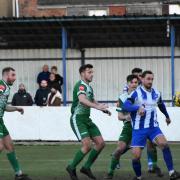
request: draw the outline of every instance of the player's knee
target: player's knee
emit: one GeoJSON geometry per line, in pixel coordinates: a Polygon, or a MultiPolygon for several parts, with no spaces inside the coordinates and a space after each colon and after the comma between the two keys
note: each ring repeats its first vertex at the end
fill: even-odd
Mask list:
{"type": "Polygon", "coordinates": [[[101,141],[97,143],[96,142],[96,146],[98,150],[102,150],[105,146],[105,142],[103,141],[101,141]]]}
{"type": "Polygon", "coordinates": [[[14,147],[13,144],[10,144],[5,146],[5,150],[9,153],[9,152],[13,152],[14,151],[14,147]]]}
{"type": "Polygon", "coordinates": [[[88,153],[91,149],[91,143],[87,143],[82,145],[84,146],[82,148],[84,153],[88,153]]]}
{"type": "Polygon", "coordinates": [[[141,156],[141,153],[138,151],[134,151],[132,152],[133,154],[134,159],[140,160],[141,156]]]}
{"type": "Polygon", "coordinates": [[[159,143],[159,145],[160,149],[164,149],[169,147],[167,142],[163,142],[159,143]]]}

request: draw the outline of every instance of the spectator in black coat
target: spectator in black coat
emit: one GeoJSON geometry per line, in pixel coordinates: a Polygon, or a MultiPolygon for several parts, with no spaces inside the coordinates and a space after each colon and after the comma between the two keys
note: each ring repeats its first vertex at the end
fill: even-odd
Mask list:
{"type": "Polygon", "coordinates": [[[50,91],[48,87],[48,85],[47,81],[43,80],[42,79],[40,86],[40,87],[36,92],[35,99],[34,97],[35,101],[35,104],[38,106],[46,106],[47,104],[47,98],[50,91]]]}
{"type": "Polygon", "coordinates": [[[52,66],[51,69],[51,73],[55,74],[56,78],[55,76],[57,82],[59,83],[60,89],[59,90],[62,95],[62,88],[63,82],[63,78],[59,73],[58,75],[57,69],[58,71],[57,66],[52,66]]]}
{"type": "Polygon", "coordinates": [[[37,82],[40,86],[41,81],[44,80],[48,81],[49,79],[50,74],[48,65],[44,65],[43,67],[43,71],[39,73],[37,78],[37,82]]]}
{"type": "Polygon", "coordinates": [[[50,90],[52,87],[56,87],[56,88],[60,93],[60,85],[58,81],[56,79],[56,75],[53,73],[51,73],[50,76],[48,83],[48,86],[50,90]]]}
{"type": "Polygon", "coordinates": [[[30,94],[26,92],[25,85],[21,83],[19,86],[19,88],[18,92],[14,94],[12,101],[11,105],[12,104],[14,106],[31,106],[33,105],[33,101],[31,96],[30,94]]]}

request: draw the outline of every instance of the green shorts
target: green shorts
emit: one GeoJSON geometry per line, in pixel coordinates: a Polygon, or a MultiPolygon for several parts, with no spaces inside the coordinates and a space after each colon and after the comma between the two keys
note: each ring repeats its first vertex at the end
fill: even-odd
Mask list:
{"type": "Polygon", "coordinates": [[[0,139],[4,138],[5,136],[9,135],[9,133],[3,121],[3,119],[0,119],[0,139]]]}
{"type": "Polygon", "coordinates": [[[93,137],[101,136],[100,130],[99,129],[92,121],[89,117],[90,116],[84,115],[72,115],[70,119],[70,121],[71,127],[73,131],[78,139],[80,141],[85,138],[88,137],[92,138],[93,137]]]}
{"type": "Polygon", "coordinates": [[[120,133],[119,141],[122,141],[126,143],[127,145],[130,144],[132,137],[132,126],[130,122],[126,122],[123,127],[121,134],[120,133]]]}

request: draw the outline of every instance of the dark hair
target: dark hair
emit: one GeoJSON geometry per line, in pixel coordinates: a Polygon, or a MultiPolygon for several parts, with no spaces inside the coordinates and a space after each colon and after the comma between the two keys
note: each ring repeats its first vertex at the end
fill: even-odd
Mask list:
{"type": "Polygon", "coordinates": [[[136,73],[142,73],[142,69],[140,68],[136,68],[132,69],[131,73],[133,74],[136,73]]]}
{"type": "Polygon", "coordinates": [[[132,75],[128,75],[126,79],[128,81],[126,82],[130,82],[134,79],[137,79],[138,81],[138,77],[136,75],[130,74],[132,75]]]}
{"type": "Polygon", "coordinates": [[[3,75],[8,72],[13,71],[14,71],[16,70],[11,67],[7,67],[2,70],[2,75],[3,75]]]}
{"type": "Polygon", "coordinates": [[[143,78],[148,74],[153,74],[153,72],[149,70],[147,70],[142,73],[142,78],[143,78]]]}
{"type": "Polygon", "coordinates": [[[55,69],[57,72],[57,66],[52,66],[51,69],[55,69]]]}
{"type": "Polygon", "coordinates": [[[84,64],[86,65],[82,65],[79,69],[79,72],[80,74],[86,70],[87,68],[91,68],[89,69],[93,68],[93,65],[89,64],[84,64]]]}

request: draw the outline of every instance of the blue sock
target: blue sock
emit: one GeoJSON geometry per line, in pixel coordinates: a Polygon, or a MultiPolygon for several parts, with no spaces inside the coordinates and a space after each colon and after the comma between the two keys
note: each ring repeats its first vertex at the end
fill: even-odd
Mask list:
{"type": "Polygon", "coordinates": [[[141,165],[140,160],[134,159],[132,161],[132,165],[134,170],[137,177],[141,177],[141,165]]]}
{"type": "Polygon", "coordinates": [[[171,152],[169,147],[165,147],[162,151],[163,152],[163,156],[167,167],[168,169],[168,171],[174,170],[172,156],[171,152]]]}

